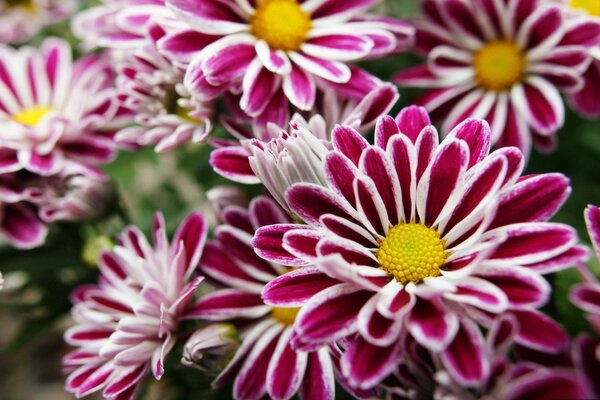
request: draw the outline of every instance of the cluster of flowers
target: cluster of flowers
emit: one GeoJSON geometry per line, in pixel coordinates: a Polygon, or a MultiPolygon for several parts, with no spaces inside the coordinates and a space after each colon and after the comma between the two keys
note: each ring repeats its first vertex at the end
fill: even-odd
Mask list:
{"type": "MultiPolygon", "coordinates": [[[[125,228],[113,249],[100,255],[98,284],[80,287],[72,294],[74,326],[64,336],[75,349],[64,358],[67,390],[80,397],[100,390],[106,399],[135,399],[150,375],[159,380],[165,372],[165,358],[184,339],[183,364],[218,373],[214,386],[232,381],[235,399],[335,398],[336,382],[354,397],[494,399],[598,398],[599,346],[595,339],[583,334],[572,341],[561,325],[539,310],[549,302],[553,289],[544,276],[578,265],[586,282],[573,289],[571,301],[585,311],[600,334],[600,286],[584,266],[591,252],[580,244],[572,226],[549,222],[570,194],[569,178],[557,173],[523,175],[531,147],[552,151],[565,114],[562,91],[576,110],[589,117],[600,117],[600,60],[600,10],[594,1],[490,0],[421,0],[423,18],[410,23],[372,14],[377,0],[106,0],[101,5],[79,12],[71,28],[86,50],[102,50],[73,62],[69,44],[59,39],[45,39],[40,48],[0,46],[0,231],[14,246],[33,247],[43,243],[48,223],[60,220],[76,221],[97,216],[111,195],[99,166],[110,161],[118,147],[134,150],[151,144],[160,153],[190,142],[205,142],[213,148],[210,161],[214,171],[238,183],[262,183],[269,193],[246,202],[225,186],[209,193],[220,222],[207,242],[208,223],[200,212],[184,219],[170,243],[161,213],[155,217],[151,244],[136,227],[125,228]],[[415,106],[405,108],[395,117],[387,115],[399,97],[397,88],[355,65],[414,48],[428,59],[425,65],[400,71],[394,79],[398,85],[430,88],[415,106]],[[217,117],[232,138],[211,136],[217,117]],[[203,321],[195,334],[181,330],[184,320],[203,321]],[[428,114],[442,123],[441,138],[428,114]],[[374,129],[374,145],[364,138],[374,129]]],[[[54,18],[41,13],[43,1],[0,1],[0,20],[22,25],[22,12],[40,15],[40,26],[54,18]]],[[[600,250],[600,209],[590,206],[584,214],[597,255],[600,250]]],[[[2,35],[0,41],[15,42],[26,38],[2,35]]]]}

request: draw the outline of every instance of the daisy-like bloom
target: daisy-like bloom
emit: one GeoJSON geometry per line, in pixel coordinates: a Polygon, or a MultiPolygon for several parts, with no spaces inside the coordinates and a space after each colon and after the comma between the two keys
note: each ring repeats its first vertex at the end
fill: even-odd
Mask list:
{"type": "Polygon", "coordinates": [[[23,186],[23,181],[20,175],[13,173],[4,173],[0,175],[0,237],[6,240],[12,245],[18,248],[32,248],[43,244],[47,233],[47,225],[40,218],[38,214],[38,207],[32,202],[40,197],[41,193],[38,189],[23,186]]]}
{"type": "Polygon", "coordinates": [[[401,85],[434,88],[418,101],[444,121],[444,133],[467,117],[483,118],[490,122],[492,131],[492,143],[498,146],[516,146],[528,157],[532,143],[541,151],[551,151],[556,145],[555,132],[564,124],[564,106],[559,90],[570,92],[580,89],[583,83],[582,75],[591,61],[588,50],[600,42],[600,24],[589,19],[579,20],[568,18],[562,7],[541,0],[421,0],[425,20],[417,21],[416,47],[427,59],[427,65],[415,67],[400,72],[394,80],[401,85]]]}
{"type": "Polygon", "coordinates": [[[156,152],[164,152],[190,141],[197,143],[205,139],[211,129],[211,118],[214,106],[210,103],[199,103],[189,98],[183,84],[183,71],[175,66],[157,50],[156,44],[167,32],[157,24],[151,23],[148,27],[146,43],[127,57],[118,73],[117,86],[119,90],[119,99],[123,106],[135,113],[136,125],[122,129],[116,136],[117,141],[142,145],[155,145],[156,152]]]}
{"type": "MultiPolygon", "coordinates": [[[[512,347],[514,336],[518,330],[517,322],[512,318],[507,316],[496,319],[491,326],[485,338],[485,352],[490,361],[491,367],[487,378],[475,387],[465,386],[453,379],[451,371],[446,370],[443,362],[437,354],[429,351],[407,335],[402,335],[403,351],[398,366],[391,377],[383,385],[391,399],[451,399],[474,400],[478,399],[517,400],[560,398],[586,398],[589,394],[575,370],[567,366],[549,367],[519,360],[512,362],[508,355],[512,347]]],[[[467,360],[469,353],[462,354],[467,360]]]]}
{"type": "Polygon", "coordinates": [[[77,0],[0,0],[0,43],[20,43],[29,39],[45,26],[62,21],[72,14],[77,8],[77,0]]]}
{"type": "Polygon", "coordinates": [[[569,340],[559,325],[536,309],[547,302],[552,288],[541,275],[566,268],[587,255],[584,249],[575,246],[577,239],[575,230],[567,225],[545,222],[556,212],[570,192],[568,179],[560,174],[531,175],[520,177],[524,162],[522,154],[514,147],[503,148],[490,154],[490,128],[485,121],[467,120],[459,125],[441,142],[424,109],[411,107],[401,111],[397,118],[385,117],[379,119],[375,133],[375,145],[371,145],[355,130],[340,125],[332,133],[332,150],[325,155],[322,166],[326,184],[295,183],[286,191],[286,201],[292,212],[307,224],[281,224],[260,228],[253,241],[257,253],[270,261],[293,266],[306,266],[269,282],[262,295],[266,303],[276,307],[302,307],[295,323],[295,346],[306,350],[358,333],[358,337],[341,358],[341,371],[353,387],[366,388],[376,385],[393,369],[400,350],[398,337],[405,329],[425,348],[438,353],[455,380],[466,386],[476,385],[484,379],[490,367],[477,323],[490,326],[494,315],[510,312],[521,326],[515,340],[519,343],[546,352],[555,352],[565,348],[569,340]],[[464,362],[464,354],[470,354],[468,362],[464,362]]]}
{"type": "Polygon", "coordinates": [[[291,223],[290,218],[274,201],[266,197],[258,197],[252,201],[247,209],[237,206],[225,207],[221,214],[222,224],[215,229],[216,239],[207,243],[200,264],[201,272],[225,287],[202,297],[192,315],[208,320],[240,322],[242,343],[231,362],[216,379],[213,385],[220,385],[234,377],[233,395],[235,399],[260,399],[267,395],[275,399],[290,399],[297,391],[303,399],[333,399],[335,387],[332,361],[326,347],[313,352],[297,352],[291,346],[292,326],[299,309],[295,307],[272,307],[264,304],[260,294],[266,283],[291,269],[275,263],[270,263],[255,255],[251,240],[256,230],[264,225],[291,223]]]}
{"type": "Polygon", "coordinates": [[[45,40],[39,50],[27,47],[15,50],[5,46],[0,47],[0,146],[2,153],[0,164],[0,173],[24,169],[35,174],[46,176],[58,173],[65,168],[74,164],[88,169],[90,174],[102,174],[94,167],[112,160],[114,153],[114,143],[112,139],[116,130],[128,119],[127,112],[116,104],[113,85],[114,75],[108,60],[94,55],[72,62],[70,45],[62,40],[53,38],[45,40]]]}
{"type": "Polygon", "coordinates": [[[86,285],[76,289],[72,296],[74,304],[72,315],[77,324],[65,333],[65,342],[78,348],[64,357],[63,368],[70,373],[65,388],[79,398],[100,390],[105,398],[118,400],[135,399],[149,370],[156,379],[160,379],[164,372],[164,360],[177,341],[176,331],[181,320],[188,317],[186,313],[194,308],[193,296],[203,277],[193,277],[204,247],[207,228],[203,214],[191,213],[179,227],[171,243],[167,239],[163,217],[159,212],[155,217],[153,232],[154,248],[136,227],[129,227],[125,229],[114,249],[101,255],[99,269],[101,276],[97,285],[86,285]]]}
{"type": "MultiPolygon", "coordinates": [[[[600,87],[600,46],[595,46],[590,53],[594,59],[586,71],[583,75],[584,81],[583,87],[577,91],[569,94],[569,99],[573,107],[581,114],[590,118],[600,118],[600,98],[597,93],[597,88],[600,87]]],[[[586,18],[591,18],[597,21],[600,21],[600,3],[593,0],[556,0],[561,3],[574,13],[573,18],[579,19],[586,18]]]]}
{"type": "Polygon", "coordinates": [[[191,33],[179,34],[175,40],[165,41],[164,49],[172,54],[185,53],[186,61],[191,61],[184,82],[192,94],[200,99],[210,99],[228,89],[241,89],[240,108],[252,118],[263,113],[278,90],[282,90],[286,102],[279,106],[287,110],[287,100],[300,110],[312,110],[317,96],[317,89],[332,84],[346,84],[353,78],[348,62],[380,57],[403,49],[411,43],[413,28],[399,21],[363,15],[379,0],[356,0],[345,2],[330,0],[168,0],[167,5],[196,32],[214,36],[218,39],[191,57],[189,53],[191,33]]]}
{"type": "Polygon", "coordinates": [[[144,45],[147,34],[148,24],[159,20],[174,19],[173,14],[165,6],[165,0],[102,0],[101,4],[87,9],[77,14],[72,21],[72,31],[83,43],[86,48],[103,47],[113,49],[134,49],[144,45]]]}
{"type": "MultiPolygon", "coordinates": [[[[387,113],[398,99],[397,89],[392,84],[385,84],[373,78],[372,84],[365,87],[357,88],[357,96],[348,98],[340,96],[332,87],[325,91],[321,100],[322,115],[314,113],[306,118],[300,113],[295,113],[290,120],[287,112],[282,115],[270,114],[266,117],[262,116],[251,120],[240,110],[236,110],[237,104],[229,102],[234,118],[221,117],[221,121],[228,131],[235,137],[236,141],[224,140],[212,141],[219,148],[211,153],[210,162],[216,172],[232,180],[243,183],[258,183],[265,180],[256,176],[255,168],[250,166],[249,157],[257,152],[261,152],[266,148],[278,148],[275,142],[286,139],[279,139],[282,135],[287,136],[284,130],[289,125],[306,127],[318,139],[327,140],[333,127],[333,120],[353,127],[361,132],[366,132],[373,127],[377,118],[387,113]]],[[[269,167],[264,167],[264,172],[276,172],[269,167]]],[[[283,192],[277,194],[272,192],[277,199],[282,198],[283,192]]],[[[267,185],[268,190],[273,189],[267,185]]]]}

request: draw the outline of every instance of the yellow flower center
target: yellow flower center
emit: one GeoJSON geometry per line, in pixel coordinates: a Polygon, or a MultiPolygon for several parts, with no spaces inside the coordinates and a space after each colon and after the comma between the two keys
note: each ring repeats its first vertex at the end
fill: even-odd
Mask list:
{"type": "Polygon", "coordinates": [[[310,17],[300,6],[296,0],[260,0],[255,14],[251,20],[251,31],[254,36],[267,42],[272,49],[288,51],[299,49],[301,44],[305,42],[312,25],[310,17]]]}
{"type": "Polygon", "coordinates": [[[280,323],[285,326],[292,326],[300,309],[299,307],[273,307],[271,313],[271,317],[278,321],[280,323]]]}
{"type": "Polygon", "coordinates": [[[436,230],[419,223],[402,223],[391,228],[385,238],[380,242],[380,246],[376,254],[381,269],[403,284],[410,282],[418,283],[428,277],[436,277],[441,275],[440,269],[448,255],[445,249],[445,243],[436,230]]]}
{"type": "Polygon", "coordinates": [[[5,0],[5,4],[7,4],[8,8],[12,8],[21,7],[29,10],[33,10],[34,6],[32,0],[5,0]]]}
{"type": "Polygon", "coordinates": [[[476,78],[479,84],[486,89],[496,91],[503,91],[509,89],[516,83],[521,81],[526,67],[526,59],[521,49],[516,43],[506,40],[496,40],[488,43],[482,48],[474,54],[474,66],[476,78]]]}
{"type": "Polygon", "coordinates": [[[588,14],[592,16],[600,17],[600,0],[570,0],[568,5],[572,8],[584,11],[588,14]]]}
{"type": "Polygon", "coordinates": [[[185,108],[178,105],[176,105],[174,113],[185,121],[194,124],[198,124],[200,121],[196,118],[193,117],[189,115],[189,110],[185,108]]]}
{"type": "Polygon", "coordinates": [[[30,108],[26,108],[19,113],[15,115],[11,118],[16,122],[21,124],[30,126],[34,126],[38,125],[41,120],[45,115],[53,110],[53,108],[45,106],[37,106],[37,105],[30,108]]]}

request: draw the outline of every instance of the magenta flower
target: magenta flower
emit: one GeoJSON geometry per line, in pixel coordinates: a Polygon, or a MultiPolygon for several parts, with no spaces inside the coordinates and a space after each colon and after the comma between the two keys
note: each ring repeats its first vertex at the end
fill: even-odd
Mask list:
{"type": "Polygon", "coordinates": [[[265,225],[291,223],[290,218],[276,203],[266,197],[260,197],[253,200],[247,210],[238,206],[227,206],[221,213],[222,224],[215,229],[216,240],[208,241],[200,263],[202,272],[216,281],[223,288],[204,296],[197,305],[192,315],[200,318],[217,321],[238,321],[242,329],[242,343],[234,358],[212,384],[219,385],[235,377],[233,395],[235,399],[260,399],[267,395],[275,399],[290,399],[297,391],[303,399],[333,399],[335,387],[332,361],[326,347],[313,352],[295,351],[291,346],[292,325],[299,309],[295,307],[272,307],[264,304],[260,294],[266,283],[291,269],[278,264],[266,262],[255,254],[251,241],[256,230],[265,225]]]}
{"type": "MultiPolygon", "coordinates": [[[[392,84],[385,84],[378,80],[373,79],[371,85],[358,89],[363,91],[361,95],[351,98],[342,97],[332,88],[325,91],[320,102],[322,106],[318,107],[322,114],[314,113],[305,119],[301,113],[294,113],[290,121],[288,112],[280,116],[269,116],[250,119],[240,110],[235,110],[236,104],[229,104],[235,118],[222,117],[221,121],[228,131],[235,137],[235,141],[219,139],[212,142],[219,148],[211,153],[210,162],[216,172],[232,180],[243,183],[258,183],[262,181],[271,190],[265,180],[260,177],[249,161],[249,157],[262,149],[271,147],[278,148],[279,146],[272,144],[277,142],[284,131],[289,126],[303,126],[309,129],[315,140],[327,140],[335,122],[341,121],[345,124],[352,126],[361,132],[365,132],[373,127],[377,118],[387,113],[398,99],[397,89],[392,84]]],[[[264,172],[277,173],[272,169],[265,167],[264,172]]],[[[276,198],[278,195],[271,191],[276,198]]],[[[278,200],[281,205],[285,203],[278,200]]]]}
{"type": "Polygon", "coordinates": [[[162,215],[158,213],[155,218],[153,233],[154,249],[148,242],[141,232],[135,227],[126,228],[114,250],[103,254],[99,265],[101,276],[98,284],[79,287],[72,295],[74,307],[71,313],[77,324],[65,333],[65,342],[78,348],[63,358],[63,366],[70,374],[66,382],[66,390],[75,394],[78,398],[100,390],[105,398],[119,400],[134,399],[141,389],[145,375],[150,371],[157,380],[164,374],[164,360],[176,342],[176,331],[181,320],[190,317],[187,313],[193,308],[193,294],[203,278],[194,276],[205,242],[207,226],[202,214],[193,213],[181,224],[170,244],[167,239],[162,215]]]}
{"type": "Polygon", "coordinates": [[[579,20],[569,19],[561,7],[537,0],[479,0],[467,2],[458,0],[422,0],[421,5],[426,18],[416,22],[416,47],[427,59],[427,65],[401,71],[394,80],[402,85],[432,88],[419,102],[444,120],[444,133],[467,117],[483,118],[491,123],[491,141],[498,146],[517,146],[527,157],[532,143],[540,150],[550,152],[556,145],[555,132],[564,124],[564,105],[559,91],[574,92],[583,86],[582,75],[591,61],[588,50],[600,42],[600,24],[589,19],[579,20]]]}
{"type": "Polygon", "coordinates": [[[112,138],[116,129],[128,119],[125,111],[115,103],[113,84],[114,76],[107,59],[91,56],[72,62],[71,50],[67,42],[57,39],[47,39],[38,51],[27,46],[16,51],[8,47],[0,47],[0,145],[3,149],[0,165],[0,173],[16,171],[23,169],[39,175],[46,176],[58,173],[70,165],[87,168],[89,173],[101,175],[94,166],[110,161],[114,154],[114,144],[112,138]]]}
{"type": "Polygon", "coordinates": [[[117,86],[119,90],[119,99],[123,106],[135,113],[136,125],[124,128],[117,133],[116,140],[126,143],[136,143],[140,145],[154,145],[157,152],[169,151],[182,144],[190,141],[196,143],[206,139],[212,127],[211,120],[213,109],[212,103],[201,103],[190,99],[183,85],[183,71],[175,66],[157,50],[156,43],[167,34],[164,29],[156,24],[150,24],[147,29],[147,41],[126,58],[118,72],[117,86]]]}
{"type": "MultiPolygon", "coordinates": [[[[164,49],[171,54],[178,54],[190,62],[184,82],[192,94],[200,99],[211,99],[230,89],[241,90],[240,108],[250,116],[255,117],[263,113],[278,90],[282,89],[286,99],[301,110],[310,110],[316,101],[317,89],[331,84],[347,84],[353,77],[348,62],[380,57],[405,48],[412,39],[412,28],[399,21],[363,15],[366,11],[376,4],[378,0],[355,0],[348,2],[329,0],[202,0],[196,1],[170,0],[166,3],[181,19],[187,22],[193,31],[182,33],[164,42],[164,49]],[[194,35],[194,31],[217,38],[213,43],[206,45],[206,39],[199,42],[194,35]],[[190,57],[189,48],[195,48],[200,51],[190,57]]],[[[354,79],[361,79],[363,75],[355,75],[354,79]]],[[[358,85],[361,81],[350,84],[358,85]]]]}
{"type": "Polygon", "coordinates": [[[417,342],[431,351],[440,353],[457,380],[468,386],[481,382],[489,368],[477,322],[488,326],[495,315],[510,312],[520,325],[516,342],[546,352],[560,351],[568,345],[566,335],[556,323],[536,310],[547,302],[552,288],[541,275],[566,268],[587,255],[584,249],[575,246],[577,239],[575,230],[567,225],[546,222],[559,208],[570,192],[568,179],[559,173],[522,176],[523,156],[515,147],[502,148],[490,154],[490,128],[485,121],[467,120],[460,124],[439,144],[437,133],[424,109],[410,107],[402,111],[397,118],[383,117],[377,123],[374,145],[370,145],[356,130],[343,126],[336,127],[332,134],[332,150],[324,156],[323,171],[327,185],[296,183],[286,191],[286,200],[292,212],[308,224],[280,224],[259,228],[253,242],[257,253],[270,261],[293,266],[307,266],[278,278],[268,284],[263,294],[266,303],[278,307],[303,307],[295,321],[295,346],[307,350],[357,333],[361,334],[342,356],[341,369],[353,387],[367,388],[378,384],[392,369],[399,354],[398,336],[406,329],[417,342]],[[471,354],[470,363],[462,363],[464,353],[471,354]]]}
{"type": "Polygon", "coordinates": [[[44,27],[51,24],[59,22],[69,17],[77,8],[77,1],[73,0],[22,0],[16,1],[2,0],[0,3],[0,43],[19,43],[27,41],[44,27]]]}
{"type": "MultiPolygon", "coordinates": [[[[600,46],[596,46],[590,51],[593,57],[593,61],[583,75],[584,82],[583,87],[573,93],[569,93],[569,99],[573,107],[581,114],[590,118],[600,118],[600,98],[597,93],[600,82],[600,46]]],[[[598,2],[589,0],[556,0],[568,8],[573,14],[572,18],[579,20],[590,18],[597,21],[600,21],[600,5],[598,2]]]]}
{"type": "MultiPolygon", "coordinates": [[[[515,320],[509,317],[499,317],[492,324],[485,338],[485,351],[491,366],[488,377],[477,386],[473,387],[466,386],[453,379],[452,369],[446,370],[446,364],[439,354],[429,351],[406,335],[402,336],[403,344],[403,356],[393,375],[385,382],[384,387],[392,398],[423,399],[427,398],[438,399],[462,399],[469,400],[482,399],[513,400],[543,400],[553,398],[587,398],[590,394],[582,383],[576,371],[568,366],[549,367],[522,360],[512,361],[508,355],[512,348],[513,340],[518,330],[518,326],[515,320]]],[[[464,363],[472,362],[469,353],[462,353],[464,363]]]]}

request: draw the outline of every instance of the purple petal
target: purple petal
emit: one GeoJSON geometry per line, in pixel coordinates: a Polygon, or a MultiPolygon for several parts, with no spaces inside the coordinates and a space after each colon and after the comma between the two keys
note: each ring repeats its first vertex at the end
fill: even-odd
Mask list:
{"type": "Polygon", "coordinates": [[[262,297],[265,303],[270,305],[284,307],[299,307],[318,293],[338,283],[336,279],[331,278],[316,268],[305,267],[285,274],[269,282],[264,288],[262,293],[262,297]]]}

